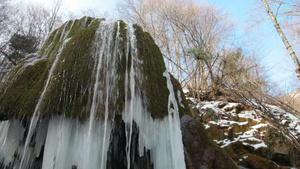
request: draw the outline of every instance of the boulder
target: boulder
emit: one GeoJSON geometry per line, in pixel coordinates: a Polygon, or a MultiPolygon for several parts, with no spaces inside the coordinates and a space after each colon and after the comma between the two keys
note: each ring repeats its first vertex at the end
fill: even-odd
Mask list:
{"type": "Polygon", "coordinates": [[[181,124],[182,136],[184,147],[186,166],[189,169],[197,169],[201,168],[214,169],[226,169],[230,168],[231,169],[238,168],[234,161],[229,157],[217,146],[209,138],[202,124],[196,121],[188,115],[184,115],[181,119],[181,124]]]}

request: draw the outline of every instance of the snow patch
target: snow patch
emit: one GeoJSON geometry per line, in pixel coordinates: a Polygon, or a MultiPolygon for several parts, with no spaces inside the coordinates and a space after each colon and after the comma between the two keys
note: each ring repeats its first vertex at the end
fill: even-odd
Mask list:
{"type": "Polygon", "coordinates": [[[182,102],[181,93],[178,89],[177,94],[177,96],[179,103],[182,108],[185,108],[182,102]]]}

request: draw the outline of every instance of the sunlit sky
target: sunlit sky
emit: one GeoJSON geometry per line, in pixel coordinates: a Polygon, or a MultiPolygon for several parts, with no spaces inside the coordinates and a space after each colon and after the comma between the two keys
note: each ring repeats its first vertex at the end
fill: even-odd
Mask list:
{"type": "Polygon", "coordinates": [[[213,3],[229,12],[230,16],[235,19],[237,28],[237,33],[239,37],[245,40],[250,39],[253,43],[256,48],[260,50],[260,55],[268,73],[270,80],[277,82],[283,88],[289,88],[287,90],[293,90],[291,86],[299,87],[300,81],[296,77],[292,60],[288,54],[282,41],[281,40],[274,27],[267,16],[267,21],[257,25],[252,29],[248,30],[253,26],[248,23],[256,19],[255,17],[262,17],[258,15],[254,15],[258,12],[254,10],[256,7],[253,0],[207,0],[213,3]]]}
{"type": "MultiPolygon", "coordinates": [[[[62,0],[63,8],[63,10],[66,10],[72,12],[80,12],[87,9],[96,9],[100,12],[103,13],[107,11],[111,14],[112,14],[116,3],[117,3],[118,0],[62,0]]],[[[30,2],[41,4],[47,6],[51,6],[55,0],[21,0],[21,1],[26,3],[27,2],[32,3],[30,2]]]]}
{"type": "MultiPolygon", "coordinates": [[[[235,21],[236,27],[237,40],[240,41],[242,46],[242,41],[251,41],[254,49],[258,47],[260,52],[259,53],[263,63],[266,67],[268,74],[270,80],[279,83],[282,88],[286,88],[289,87],[288,89],[283,89],[289,91],[293,89],[290,88],[291,84],[295,86],[300,83],[295,77],[294,68],[293,62],[290,57],[287,53],[284,46],[279,37],[273,26],[270,22],[266,22],[259,25],[253,30],[245,29],[251,27],[248,22],[253,19],[253,15],[249,15],[257,11],[253,11],[253,0],[205,0],[212,3],[228,12],[232,19],[235,21]]],[[[114,17],[118,19],[122,19],[115,15],[116,3],[123,0],[63,0],[63,9],[72,12],[78,12],[83,11],[87,9],[95,9],[101,13],[108,12],[109,15],[114,17]]],[[[23,0],[23,2],[32,2],[47,5],[45,6],[50,6],[53,0],[23,0]]]]}

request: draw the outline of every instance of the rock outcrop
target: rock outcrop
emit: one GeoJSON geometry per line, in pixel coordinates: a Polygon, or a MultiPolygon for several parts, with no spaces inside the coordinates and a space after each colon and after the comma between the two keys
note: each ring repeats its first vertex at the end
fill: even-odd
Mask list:
{"type": "Polygon", "coordinates": [[[241,103],[237,103],[220,101],[203,101],[202,103],[194,105],[194,112],[197,120],[204,124],[206,131],[213,140],[219,146],[239,165],[248,168],[275,168],[292,166],[296,167],[299,160],[299,152],[296,148],[296,144],[293,144],[294,138],[299,139],[300,133],[300,119],[276,106],[264,104],[266,111],[264,112],[256,108],[247,107],[241,103]]]}
{"type": "Polygon", "coordinates": [[[187,168],[194,169],[203,168],[212,169],[210,168],[219,169],[237,168],[236,164],[234,163],[232,159],[225,155],[223,151],[214,143],[210,139],[205,130],[205,129],[201,123],[196,121],[188,115],[186,115],[181,118],[181,127],[183,135],[183,142],[185,149],[185,158],[187,168]]]}

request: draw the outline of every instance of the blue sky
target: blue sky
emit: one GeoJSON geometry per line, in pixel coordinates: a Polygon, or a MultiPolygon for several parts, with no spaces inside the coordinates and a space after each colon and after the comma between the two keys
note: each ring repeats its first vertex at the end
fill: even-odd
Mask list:
{"type": "MultiPolygon", "coordinates": [[[[279,86],[285,91],[283,92],[288,92],[295,89],[295,87],[299,87],[299,81],[296,77],[294,70],[294,66],[292,60],[285,49],[284,45],[276,31],[273,25],[267,16],[266,21],[256,25],[253,29],[248,29],[251,27],[250,22],[255,20],[256,18],[261,17],[258,11],[254,10],[255,9],[255,5],[252,0],[206,0],[222,8],[230,14],[231,18],[235,20],[236,28],[237,28],[236,32],[239,39],[243,41],[249,39],[257,50],[263,64],[266,68],[269,79],[270,80],[279,84],[279,86]]],[[[264,12],[264,9],[261,11],[264,12]]]]}
{"type": "MultiPolygon", "coordinates": [[[[255,49],[259,55],[258,55],[261,59],[263,64],[266,68],[268,74],[269,80],[279,83],[280,87],[284,89],[286,93],[287,92],[295,89],[290,86],[295,86],[295,82],[299,84],[299,80],[295,78],[294,68],[293,63],[290,57],[287,53],[282,42],[274,28],[271,22],[263,22],[262,24],[254,26],[254,29],[245,29],[250,27],[250,21],[259,16],[255,15],[258,12],[254,10],[253,0],[205,0],[214,4],[219,7],[223,9],[230,14],[231,18],[235,21],[236,27],[237,41],[240,41],[241,46],[246,45],[255,49]],[[252,43],[243,43],[247,41],[252,43]]],[[[116,7],[116,3],[122,0],[63,0],[64,8],[70,11],[78,12],[88,8],[92,9],[96,9],[102,12],[108,11],[110,15],[114,15],[116,7]]],[[[47,5],[51,4],[52,0],[23,0],[26,1],[34,1],[39,3],[43,3],[47,5]]]]}

